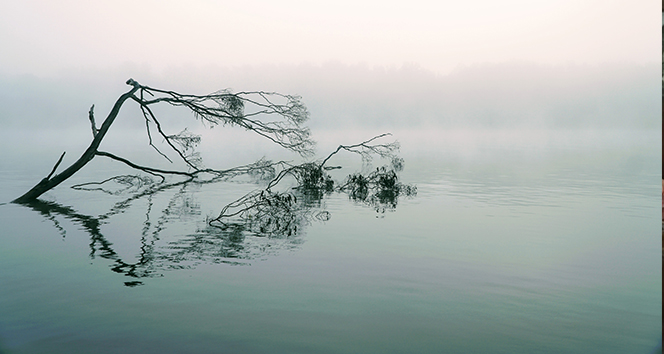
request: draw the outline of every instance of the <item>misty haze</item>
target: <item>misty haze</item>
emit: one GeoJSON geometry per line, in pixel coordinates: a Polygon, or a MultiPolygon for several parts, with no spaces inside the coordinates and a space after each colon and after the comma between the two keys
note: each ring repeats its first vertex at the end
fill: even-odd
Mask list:
{"type": "MultiPolygon", "coordinates": [[[[164,188],[148,187],[155,177],[101,156],[33,203],[3,205],[2,265],[3,294],[0,343],[10,352],[88,351],[87,343],[123,341],[94,351],[166,352],[175,348],[206,352],[228,347],[231,352],[511,352],[624,353],[635,347],[645,352],[657,343],[661,310],[658,239],[651,237],[655,227],[656,181],[661,161],[658,83],[652,76],[655,65],[549,66],[521,63],[461,67],[448,75],[436,75],[414,65],[391,69],[333,64],[205,70],[184,67],[157,74],[131,67],[111,72],[70,73],[50,78],[3,75],[0,87],[3,156],[1,197],[8,203],[45,177],[63,151],[67,151],[58,172],[77,159],[92,139],[87,113],[93,103],[99,127],[117,98],[129,88],[123,83],[130,75],[142,85],[200,95],[231,87],[231,92],[261,90],[300,95],[311,116],[305,123],[317,143],[314,156],[303,158],[246,129],[232,125],[202,126],[186,108],[155,105],[153,110],[168,135],[186,130],[202,136],[198,149],[206,167],[223,170],[259,161],[319,162],[340,144],[349,146],[389,132],[384,143],[399,141],[404,166],[393,189],[364,192],[354,173],[383,182],[391,168],[389,160],[376,155],[370,162],[348,151],[333,155],[324,173],[331,187],[312,194],[302,187],[302,173],[278,182],[272,190],[267,180],[240,175],[203,182],[185,182],[169,176],[164,188]],[[284,212],[255,206],[266,194],[288,205],[284,212]],[[237,216],[232,211],[242,205],[248,209],[237,216]],[[69,322],[59,322],[64,310],[69,322]]],[[[143,166],[190,171],[152,128],[154,146],[176,160],[172,164],[148,144],[143,113],[135,102],[126,101],[100,148],[143,166]]]]}
{"type": "Polygon", "coordinates": [[[3,2],[0,18],[0,354],[107,353],[417,353],[589,354],[661,353],[662,280],[658,209],[662,161],[659,3],[648,1],[561,0],[553,2],[493,1],[363,1],[307,2],[293,0],[191,1],[30,1],[3,2]]]}

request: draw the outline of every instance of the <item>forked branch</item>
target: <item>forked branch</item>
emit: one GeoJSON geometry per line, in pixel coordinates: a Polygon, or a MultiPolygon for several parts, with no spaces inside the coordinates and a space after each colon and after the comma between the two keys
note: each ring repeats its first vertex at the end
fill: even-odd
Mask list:
{"type": "Polygon", "coordinates": [[[217,176],[236,174],[244,169],[215,170],[203,168],[199,155],[195,150],[201,138],[185,129],[176,134],[167,134],[150,106],[163,102],[173,106],[182,106],[188,108],[193,114],[195,118],[210,126],[221,125],[237,125],[266,138],[287,149],[308,157],[313,154],[314,143],[311,139],[309,129],[302,125],[308,118],[308,113],[299,96],[293,96],[261,91],[232,93],[226,90],[200,96],[182,94],[141,85],[131,78],[126,83],[132,87],[129,91],[120,96],[100,128],[97,128],[94,115],[94,104],[90,109],[88,114],[93,136],[93,140],[83,154],[70,166],[59,174],[55,174],[65,154],[59,159],[50,173],[30,190],[15,200],[16,203],[25,203],[36,199],[44,193],[60,184],[77,172],[96,156],[105,156],[124,163],[132,168],[161,177],[163,183],[163,174],[181,175],[192,179],[200,173],[210,173],[217,176]],[[172,162],[170,158],[153,144],[150,124],[154,125],[157,131],[167,144],[191,170],[185,171],[165,170],[142,166],[108,152],[98,151],[99,146],[126,100],[137,102],[145,120],[149,144],[162,156],[172,162]],[[258,115],[278,117],[278,119],[267,121],[257,119],[258,115]]]}
{"type": "Polygon", "coordinates": [[[135,92],[139,90],[140,86],[135,80],[129,79],[126,83],[133,87],[127,92],[119,97],[101,127],[97,132],[89,146],[81,156],[71,165],[59,174],[53,175],[60,161],[56,165],[51,173],[23,195],[13,201],[16,203],[23,203],[35,200],[44,193],[60,184],[77,172],[93,159],[101,142],[119,113],[120,109],[126,100],[130,98],[135,92]]]}

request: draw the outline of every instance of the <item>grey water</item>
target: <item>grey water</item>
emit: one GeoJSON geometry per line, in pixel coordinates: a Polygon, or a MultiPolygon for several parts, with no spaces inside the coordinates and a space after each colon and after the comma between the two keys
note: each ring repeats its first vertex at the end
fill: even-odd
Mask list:
{"type": "MultiPolygon", "coordinates": [[[[96,159],[77,175],[42,198],[51,206],[40,210],[13,204],[0,204],[0,353],[609,353],[650,353],[661,342],[662,287],[659,227],[661,136],[658,132],[613,133],[605,136],[562,134],[547,138],[508,134],[500,136],[422,131],[394,135],[400,140],[406,165],[400,180],[418,187],[418,196],[399,199],[396,207],[384,212],[334,192],[312,207],[330,212],[330,220],[310,220],[294,235],[282,237],[223,233],[206,226],[206,217],[213,216],[227,203],[261,186],[246,180],[182,186],[128,200],[126,195],[109,195],[99,191],[77,191],[68,187],[76,183],[105,179],[118,170],[118,165],[96,159]]],[[[0,166],[1,202],[10,201],[47,174],[61,150],[53,149],[53,157],[30,152],[8,155],[0,166]]],[[[352,173],[346,166],[339,173],[352,173]]]]}

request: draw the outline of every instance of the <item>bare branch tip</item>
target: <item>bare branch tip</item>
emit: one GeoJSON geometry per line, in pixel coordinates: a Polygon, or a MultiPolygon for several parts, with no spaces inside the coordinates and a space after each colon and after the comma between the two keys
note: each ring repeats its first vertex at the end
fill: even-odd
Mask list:
{"type": "Polygon", "coordinates": [[[89,119],[91,123],[91,127],[93,136],[93,138],[96,138],[98,131],[98,130],[96,127],[96,125],[94,115],[94,104],[93,104],[90,109],[89,112],[89,119]]]}
{"type": "Polygon", "coordinates": [[[140,86],[139,83],[131,78],[129,78],[126,82],[127,85],[132,85],[130,86],[138,87],[140,86]]]}

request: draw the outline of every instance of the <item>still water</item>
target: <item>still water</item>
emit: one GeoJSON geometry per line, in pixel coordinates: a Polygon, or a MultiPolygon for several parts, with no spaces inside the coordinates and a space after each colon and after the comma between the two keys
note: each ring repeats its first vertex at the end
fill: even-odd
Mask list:
{"type": "MultiPolygon", "coordinates": [[[[652,149],[662,139],[651,135],[616,144],[587,144],[526,148],[519,146],[475,150],[472,156],[404,148],[406,165],[401,181],[418,186],[417,197],[400,199],[395,209],[384,212],[333,193],[311,207],[330,212],[330,220],[309,220],[297,233],[286,238],[224,233],[206,226],[205,218],[216,214],[227,203],[260,186],[243,180],[173,188],[154,195],[134,198],[68,189],[73,183],[106,178],[116,165],[95,161],[71,181],[44,196],[49,206],[41,210],[10,204],[0,205],[0,353],[650,353],[661,339],[662,292],[659,208],[661,153],[652,149]]],[[[9,201],[45,175],[51,164],[5,164],[0,171],[2,201],[9,201]]]]}

